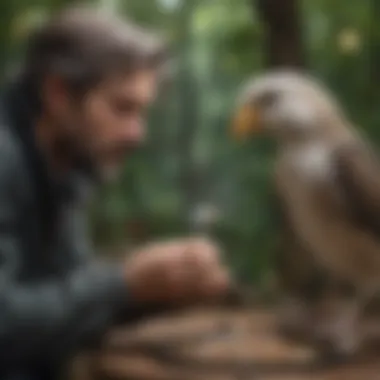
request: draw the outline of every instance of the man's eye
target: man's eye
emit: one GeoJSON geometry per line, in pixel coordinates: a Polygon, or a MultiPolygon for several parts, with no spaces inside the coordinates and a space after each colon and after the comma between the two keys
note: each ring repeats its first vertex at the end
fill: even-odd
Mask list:
{"type": "Polygon", "coordinates": [[[119,101],[117,100],[112,102],[112,107],[116,113],[122,114],[126,114],[134,112],[136,109],[136,105],[131,102],[127,101],[119,101]]]}

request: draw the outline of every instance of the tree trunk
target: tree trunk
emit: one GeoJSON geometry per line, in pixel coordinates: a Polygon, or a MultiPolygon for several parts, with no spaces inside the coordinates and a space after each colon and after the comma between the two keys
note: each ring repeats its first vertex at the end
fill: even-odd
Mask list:
{"type": "Polygon", "coordinates": [[[266,38],[265,45],[267,50],[266,54],[267,60],[267,67],[283,67],[296,68],[305,66],[305,59],[301,35],[301,25],[298,8],[298,0],[257,0],[257,8],[261,19],[263,23],[266,38]]]}

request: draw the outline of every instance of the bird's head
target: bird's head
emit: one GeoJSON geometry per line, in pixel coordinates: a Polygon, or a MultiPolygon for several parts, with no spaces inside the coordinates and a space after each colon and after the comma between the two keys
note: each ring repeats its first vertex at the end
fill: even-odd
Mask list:
{"type": "Polygon", "coordinates": [[[294,72],[277,71],[271,72],[251,81],[243,90],[238,102],[238,107],[233,126],[233,132],[234,136],[241,139],[257,133],[263,133],[268,134],[277,139],[287,141],[302,140],[326,136],[342,125],[343,116],[334,99],[322,85],[307,75],[294,72]]]}

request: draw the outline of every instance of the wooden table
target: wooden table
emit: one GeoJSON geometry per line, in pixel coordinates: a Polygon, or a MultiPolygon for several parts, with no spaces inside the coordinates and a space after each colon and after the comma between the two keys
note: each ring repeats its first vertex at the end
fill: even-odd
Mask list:
{"type": "Polygon", "coordinates": [[[248,310],[202,310],[190,311],[164,316],[132,326],[116,329],[106,337],[104,347],[100,352],[80,359],[73,380],[380,380],[380,351],[374,345],[380,336],[376,323],[372,324],[374,341],[366,351],[344,364],[322,365],[315,351],[307,344],[291,342],[280,335],[277,330],[276,317],[273,311],[263,308],[256,308],[248,310]]]}

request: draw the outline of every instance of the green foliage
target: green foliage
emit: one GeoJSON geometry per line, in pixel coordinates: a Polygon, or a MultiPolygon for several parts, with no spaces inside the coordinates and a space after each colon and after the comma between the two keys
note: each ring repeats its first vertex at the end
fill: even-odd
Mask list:
{"type": "MultiPolygon", "coordinates": [[[[103,6],[113,6],[121,13],[141,24],[158,31],[171,43],[177,59],[178,73],[169,92],[160,97],[158,104],[152,107],[149,124],[150,136],[146,148],[127,161],[124,175],[119,184],[100,193],[92,214],[96,243],[106,245],[121,242],[136,244],[143,240],[204,231],[216,237],[224,246],[227,257],[237,275],[256,282],[264,281],[271,266],[271,256],[276,240],[276,216],[272,202],[270,177],[272,161],[271,146],[265,141],[248,142],[239,145],[232,141],[228,131],[236,96],[242,83],[251,75],[259,74],[263,69],[263,31],[253,0],[122,0],[116,1],[102,0],[103,6]],[[218,210],[210,226],[204,221],[190,222],[195,210],[202,209],[204,203],[218,210]]],[[[342,102],[353,121],[375,141],[380,141],[379,121],[380,74],[376,74],[380,66],[380,27],[376,25],[380,15],[380,7],[372,0],[303,0],[300,4],[303,37],[310,70],[326,82],[342,102]]],[[[65,0],[3,0],[0,36],[3,68],[6,61],[22,53],[22,41],[28,26],[69,1],[65,0]]]]}

